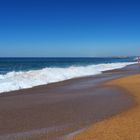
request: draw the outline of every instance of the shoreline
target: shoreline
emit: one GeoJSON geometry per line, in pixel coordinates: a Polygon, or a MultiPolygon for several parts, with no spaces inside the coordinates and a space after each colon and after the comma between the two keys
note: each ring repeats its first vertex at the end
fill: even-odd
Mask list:
{"type": "Polygon", "coordinates": [[[133,99],[130,97],[123,91],[118,88],[112,87],[105,87],[101,85],[108,81],[140,72],[136,65],[133,65],[119,70],[111,71],[107,71],[100,75],[86,77],[73,79],[62,82],[52,84],[45,86],[41,86],[35,87],[31,89],[26,89],[12,92],[5,94],[0,94],[0,112],[1,116],[0,123],[0,139],[8,139],[13,137],[13,139],[25,139],[27,136],[31,139],[39,139],[46,138],[50,140],[58,137],[62,137],[68,135],[81,129],[89,126],[90,124],[95,123],[123,111],[133,106],[133,99]],[[135,69],[135,71],[131,70],[135,69]]]}
{"type": "Polygon", "coordinates": [[[109,118],[106,118],[106,119],[95,124],[91,124],[91,126],[84,131],[76,135],[71,138],[73,140],[89,140],[93,139],[100,140],[109,140],[107,139],[116,140],[125,139],[130,140],[134,139],[135,140],[139,140],[140,138],[140,114],[139,112],[140,108],[140,94],[139,96],[140,90],[139,86],[140,82],[140,73],[138,74],[136,74],[121,78],[114,80],[108,81],[106,84],[105,82],[105,86],[114,86],[120,88],[121,88],[126,91],[129,96],[133,99],[135,104],[130,108],[127,110],[109,118]]]}
{"type": "Polygon", "coordinates": [[[18,71],[9,72],[4,75],[0,75],[1,82],[0,93],[1,94],[3,94],[11,92],[20,90],[31,89],[35,87],[42,86],[55,83],[64,82],[68,80],[81,78],[88,77],[101,74],[105,71],[110,70],[120,69],[130,65],[134,64],[134,62],[127,62],[125,63],[118,63],[100,64],[83,66],[79,66],[63,68],[43,68],[38,70],[20,71],[22,72],[18,71]],[[55,72],[55,76],[54,74],[55,72]],[[45,77],[47,78],[44,78],[45,77]]]}

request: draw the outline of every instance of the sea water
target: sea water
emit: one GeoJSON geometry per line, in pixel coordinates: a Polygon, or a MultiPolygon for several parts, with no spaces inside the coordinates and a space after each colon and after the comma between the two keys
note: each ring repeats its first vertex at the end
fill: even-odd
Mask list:
{"type": "Polygon", "coordinates": [[[87,76],[101,74],[103,71],[117,69],[122,68],[128,65],[136,63],[134,61],[134,57],[122,57],[124,58],[119,57],[115,58],[116,57],[110,58],[112,57],[106,58],[108,57],[104,58],[0,58],[0,93],[18,90],[22,89],[31,88],[35,86],[44,85],[51,83],[62,81],[73,78],[87,76]]]}

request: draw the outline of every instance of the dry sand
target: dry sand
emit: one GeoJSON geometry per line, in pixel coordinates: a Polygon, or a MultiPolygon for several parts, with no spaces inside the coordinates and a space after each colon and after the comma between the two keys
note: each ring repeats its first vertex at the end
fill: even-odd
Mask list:
{"type": "Polygon", "coordinates": [[[117,86],[122,88],[128,91],[128,93],[134,98],[136,105],[129,109],[129,110],[105,120],[97,123],[89,128],[85,131],[80,134],[79,134],[72,139],[75,140],[140,140],[140,75],[132,75],[134,76],[129,76],[125,78],[123,78],[109,82],[105,85],[112,86],[117,86]]]}

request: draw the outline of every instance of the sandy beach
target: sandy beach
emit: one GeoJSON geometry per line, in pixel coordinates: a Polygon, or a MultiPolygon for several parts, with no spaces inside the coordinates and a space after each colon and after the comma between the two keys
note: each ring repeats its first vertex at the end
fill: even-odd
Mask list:
{"type": "Polygon", "coordinates": [[[78,134],[78,135],[73,137],[73,140],[115,140],[139,140],[140,138],[140,96],[140,87],[139,89],[140,81],[140,74],[136,75],[130,76],[123,78],[122,78],[108,82],[104,85],[111,86],[113,86],[121,88],[127,91],[130,96],[132,96],[133,99],[135,103],[135,105],[128,110],[121,113],[108,119],[106,119],[103,121],[97,123],[88,128],[87,130],[82,133],[78,134]]]}
{"type": "MultiPolygon", "coordinates": [[[[74,139],[82,140],[89,139],[117,139],[124,135],[124,138],[130,133],[131,127],[135,122],[138,126],[139,121],[131,118],[136,115],[139,119],[138,114],[139,106],[137,106],[139,99],[137,99],[138,95],[138,85],[140,84],[135,84],[134,79],[137,83],[140,76],[134,76],[122,79],[117,80],[116,79],[139,73],[139,68],[137,65],[133,65],[119,70],[109,71],[99,75],[69,80],[62,82],[52,84],[45,86],[41,86],[29,89],[22,90],[6,93],[0,95],[0,140],[23,140],[34,139],[39,140],[46,139],[50,140],[61,139],[66,139],[80,131],[87,130],[74,137],[74,139]],[[134,87],[129,90],[130,86],[134,87]],[[116,81],[110,82],[110,80],[114,80],[116,81]],[[126,133],[121,132],[126,130],[126,133]],[[92,127],[88,129],[89,125],[92,127]],[[130,123],[127,122],[131,119],[130,123]],[[133,96],[137,96],[134,99],[133,96]],[[108,120],[109,117],[113,117],[108,120]],[[105,84],[107,82],[110,83],[105,84]],[[137,92],[133,94],[133,92],[137,92]],[[111,134],[113,135],[111,138],[111,134]],[[90,125],[95,124],[92,126],[90,125]],[[123,125],[124,127],[120,126],[123,125]],[[120,130],[119,125],[121,128],[120,130]]],[[[137,133],[136,136],[139,138],[137,126],[135,131],[131,131],[137,133]]]]}
{"type": "Polygon", "coordinates": [[[136,0],[114,0],[56,0],[0,0],[0,140],[140,140],[140,47],[140,1],[136,0]]]}

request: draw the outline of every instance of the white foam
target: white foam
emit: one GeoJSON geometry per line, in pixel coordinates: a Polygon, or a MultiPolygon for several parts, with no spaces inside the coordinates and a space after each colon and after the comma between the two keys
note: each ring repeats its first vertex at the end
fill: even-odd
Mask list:
{"type": "Polygon", "coordinates": [[[0,93],[6,92],[13,91],[21,89],[31,88],[35,86],[44,85],[51,83],[62,81],[73,78],[85,76],[94,75],[102,73],[103,71],[117,69],[122,68],[126,66],[135,63],[111,63],[107,64],[101,64],[85,66],[73,66],[66,68],[46,68],[39,70],[35,70],[24,72],[10,72],[4,75],[0,75],[0,93]]]}

